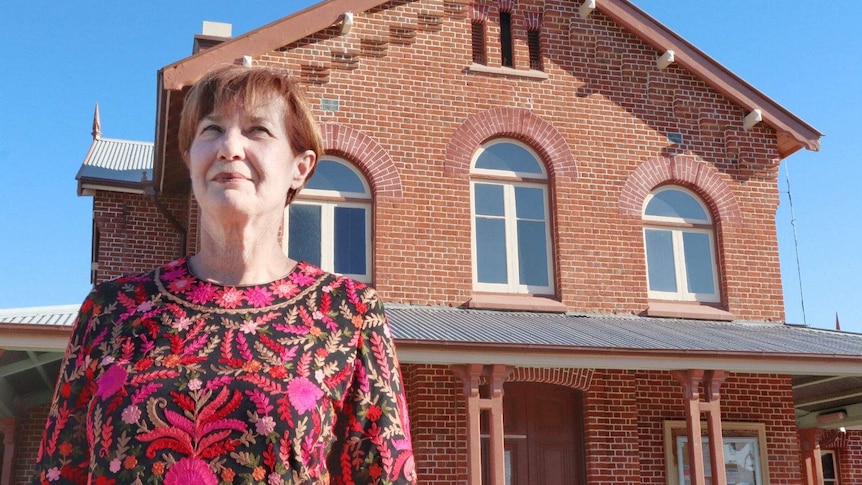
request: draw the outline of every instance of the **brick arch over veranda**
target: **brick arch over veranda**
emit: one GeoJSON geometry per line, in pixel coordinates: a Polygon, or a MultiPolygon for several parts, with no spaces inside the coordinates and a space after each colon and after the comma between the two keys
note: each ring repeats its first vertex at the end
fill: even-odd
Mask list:
{"type": "Polygon", "coordinates": [[[456,129],[447,147],[443,170],[447,173],[468,173],[473,155],[478,147],[484,142],[493,137],[507,137],[524,142],[533,148],[546,163],[550,178],[560,176],[577,177],[577,171],[575,159],[563,135],[552,125],[527,109],[508,107],[497,107],[471,115],[456,129]]]}
{"type": "Polygon", "coordinates": [[[392,159],[386,150],[374,139],[358,130],[340,124],[322,124],[321,130],[325,151],[329,154],[341,156],[347,159],[365,174],[375,197],[382,197],[388,199],[402,199],[402,184],[399,173],[392,159]]]}
{"type": "Polygon", "coordinates": [[[544,368],[514,367],[508,377],[506,382],[530,382],[556,385],[582,391],[588,391],[591,385],[594,374],[594,369],[576,368],[544,368]]]}
{"type": "Polygon", "coordinates": [[[741,223],[742,216],[735,197],[727,184],[716,169],[709,163],[690,156],[678,156],[657,157],[645,161],[628,177],[619,197],[619,209],[624,214],[641,217],[644,203],[648,194],[658,186],[666,184],[678,184],[695,190],[705,197],[706,201],[722,223],[741,223]]]}

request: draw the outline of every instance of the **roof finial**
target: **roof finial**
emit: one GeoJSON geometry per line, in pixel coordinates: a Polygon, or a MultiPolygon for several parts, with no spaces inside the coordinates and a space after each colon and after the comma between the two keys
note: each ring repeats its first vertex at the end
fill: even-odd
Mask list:
{"type": "Polygon", "coordinates": [[[841,331],[841,328],[838,314],[836,311],[835,324],[835,328],[837,331],[841,331]]]}
{"type": "Polygon", "coordinates": [[[93,122],[93,126],[91,134],[95,140],[101,138],[101,128],[100,124],[99,107],[97,102],[95,105],[95,109],[93,122]]]}

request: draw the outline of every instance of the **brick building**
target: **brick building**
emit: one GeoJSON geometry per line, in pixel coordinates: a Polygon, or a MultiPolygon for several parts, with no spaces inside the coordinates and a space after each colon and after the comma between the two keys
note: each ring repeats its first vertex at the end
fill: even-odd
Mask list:
{"type": "MultiPolygon", "coordinates": [[[[779,162],[800,149],[817,150],[821,134],[627,1],[491,0],[330,0],[235,38],[223,35],[223,25],[196,37],[195,54],[159,71],[156,144],[105,139],[94,122],[94,143],[78,176],[80,193],[94,197],[93,282],[147,269],[196,250],[198,213],[177,147],[176,132],[185,89],[208,69],[226,62],[287,68],[304,82],[322,126],[327,154],[314,178],[285,215],[284,246],[289,255],[371,283],[385,299],[402,361],[422,484],[645,484],[722,483],[803,484],[862,483],[862,335],[786,325],[784,315],[775,222],[779,162]]],[[[24,309],[0,314],[0,407],[4,447],[2,484],[27,483],[25,463],[31,462],[47,408],[49,388],[74,309],[24,309]]]]}

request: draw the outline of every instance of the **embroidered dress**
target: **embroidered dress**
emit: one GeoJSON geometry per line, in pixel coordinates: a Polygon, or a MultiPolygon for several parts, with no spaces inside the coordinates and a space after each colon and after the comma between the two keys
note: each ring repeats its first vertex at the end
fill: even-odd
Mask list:
{"type": "Polygon", "coordinates": [[[414,466],[407,413],[397,361],[383,308],[373,289],[350,279],[329,274],[310,264],[299,263],[287,277],[263,286],[224,287],[193,277],[184,258],[145,274],[128,276],[99,285],[84,302],[64,360],[39,455],[34,483],[207,485],[226,484],[353,484],[414,483],[414,466]]]}

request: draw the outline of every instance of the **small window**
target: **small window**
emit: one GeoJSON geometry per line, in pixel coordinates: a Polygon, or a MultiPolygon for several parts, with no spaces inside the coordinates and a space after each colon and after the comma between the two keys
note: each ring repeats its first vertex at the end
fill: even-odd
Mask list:
{"type": "Polygon", "coordinates": [[[507,67],[514,67],[513,54],[513,46],[512,25],[511,12],[501,11],[500,14],[500,36],[501,46],[502,66],[507,67]]]}
{"type": "Polygon", "coordinates": [[[309,262],[327,271],[345,275],[367,283],[371,280],[371,246],[370,242],[371,222],[371,192],[363,176],[354,168],[343,160],[327,157],[320,161],[312,178],[285,211],[285,234],[283,241],[285,251],[292,259],[309,262]]]}
{"type": "Polygon", "coordinates": [[[644,214],[644,235],[649,296],[654,299],[685,301],[716,302],[720,301],[717,266],[715,253],[714,232],[712,221],[703,203],[692,193],[679,187],[663,187],[650,194],[645,203],[644,214]]]}
{"type": "Polygon", "coordinates": [[[487,65],[486,48],[485,23],[480,21],[474,21],[471,25],[472,47],[472,59],[475,64],[487,65]]]}
{"type": "Polygon", "coordinates": [[[553,294],[553,280],[547,180],[544,168],[532,150],[517,142],[506,140],[496,140],[485,145],[477,151],[473,163],[471,187],[473,215],[473,258],[474,288],[481,291],[516,293],[553,294]]]}
{"type": "Polygon", "coordinates": [[[530,69],[539,71],[543,70],[540,33],[540,30],[528,30],[528,42],[530,65],[530,69]]]}
{"type": "Polygon", "coordinates": [[[838,465],[836,453],[832,450],[821,450],[821,458],[823,477],[823,485],[839,485],[839,480],[838,465]]]}

